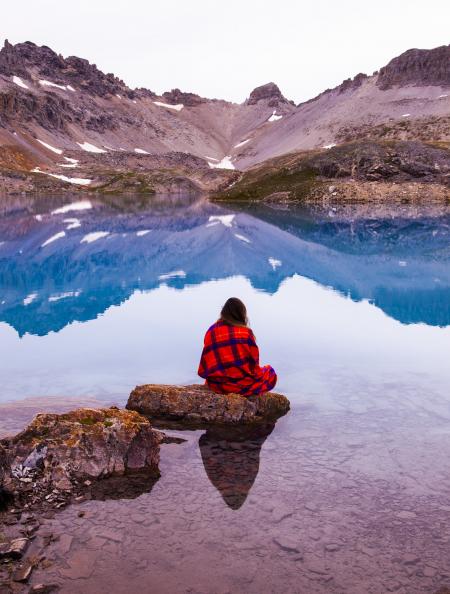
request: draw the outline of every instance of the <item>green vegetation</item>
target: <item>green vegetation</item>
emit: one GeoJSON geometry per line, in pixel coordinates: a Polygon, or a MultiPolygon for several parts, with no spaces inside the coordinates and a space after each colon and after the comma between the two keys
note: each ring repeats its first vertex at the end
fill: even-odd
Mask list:
{"type": "Polygon", "coordinates": [[[212,196],[214,200],[232,200],[248,201],[261,199],[276,193],[289,192],[290,199],[300,200],[306,198],[317,188],[321,186],[317,171],[311,165],[311,158],[317,153],[308,151],[309,152],[296,153],[273,159],[242,174],[241,178],[229,188],[212,196]]]}
{"type": "Polygon", "coordinates": [[[97,422],[96,420],[91,417],[86,417],[79,420],[80,424],[87,426],[92,426],[96,424],[97,422]]]}

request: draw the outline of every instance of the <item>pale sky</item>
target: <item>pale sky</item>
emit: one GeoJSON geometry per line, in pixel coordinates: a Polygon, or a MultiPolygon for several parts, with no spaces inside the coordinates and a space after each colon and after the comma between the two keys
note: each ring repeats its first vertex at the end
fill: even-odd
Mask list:
{"type": "Polygon", "coordinates": [[[409,48],[431,48],[450,43],[450,2],[446,0],[312,0],[279,0],[270,3],[263,0],[135,0],[79,0],[68,2],[57,0],[16,0],[2,6],[1,23],[2,35],[12,43],[30,40],[40,45],[47,45],[64,56],[75,55],[88,59],[105,72],[113,72],[132,87],[144,86],[158,93],[177,87],[206,96],[242,102],[254,87],[270,81],[276,82],[284,94],[298,104],[360,72],[369,74],[409,48]]]}

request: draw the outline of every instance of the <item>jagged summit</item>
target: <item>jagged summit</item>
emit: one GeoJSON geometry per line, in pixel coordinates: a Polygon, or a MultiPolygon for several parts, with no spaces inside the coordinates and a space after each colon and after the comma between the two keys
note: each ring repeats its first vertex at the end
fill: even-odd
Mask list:
{"type": "Polygon", "coordinates": [[[251,93],[249,97],[246,102],[246,105],[254,105],[263,100],[268,102],[268,106],[276,108],[281,104],[293,104],[293,102],[285,98],[276,84],[272,82],[268,83],[255,88],[251,93]]]}
{"type": "Polygon", "coordinates": [[[93,95],[103,96],[121,93],[131,97],[134,93],[122,81],[111,73],[105,74],[87,60],[74,56],[65,58],[47,46],[39,46],[29,41],[13,45],[6,40],[4,46],[0,51],[0,74],[7,76],[19,76],[27,80],[31,80],[33,74],[42,79],[48,79],[57,84],[76,86],[84,91],[93,95]]]}
{"type": "Polygon", "coordinates": [[[393,59],[384,67],[380,69],[377,82],[380,89],[385,90],[395,86],[404,86],[408,85],[421,86],[450,86],[450,45],[438,47],[430,50],[416,49],[410,49],[399,56],[393,59]]]}

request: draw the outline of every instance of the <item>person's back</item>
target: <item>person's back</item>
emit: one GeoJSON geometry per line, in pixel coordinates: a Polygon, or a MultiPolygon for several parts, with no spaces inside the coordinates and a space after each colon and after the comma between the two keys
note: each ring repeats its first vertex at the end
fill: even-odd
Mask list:
{"type": "Polygon", "coordinates": [[[245,305],[238,298],[229,298],[222,309],[220,319],[210,327],[206,333],[198,373],[205,380],[209,388],[218,393],[235,393],[248,396],[268,392],[275,386],[277,379],[276,373],[271,366],[259,367],[259,352],[253,332],[247,325],[248,321],[245,305]]]}

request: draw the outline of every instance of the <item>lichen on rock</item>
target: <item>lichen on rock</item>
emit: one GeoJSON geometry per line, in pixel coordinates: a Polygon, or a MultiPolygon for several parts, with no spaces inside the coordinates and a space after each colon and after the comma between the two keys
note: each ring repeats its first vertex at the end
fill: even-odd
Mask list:
{"type": "Polygon", "coordinates": [[[38,414],[26,429],[6,443],[11,467],[11,476],[23,481],[28,474],[41,473],[58,488],[70,490],[71,482],[89,478],[97,479],[143,469],[157,472],[159,461],[159,445],[163,437],[161,433],[153,429],[148,420],[135,412],[125,411],[113,407],[108,409],[90,409],[84,408],[63,414],[38,414]]]}

